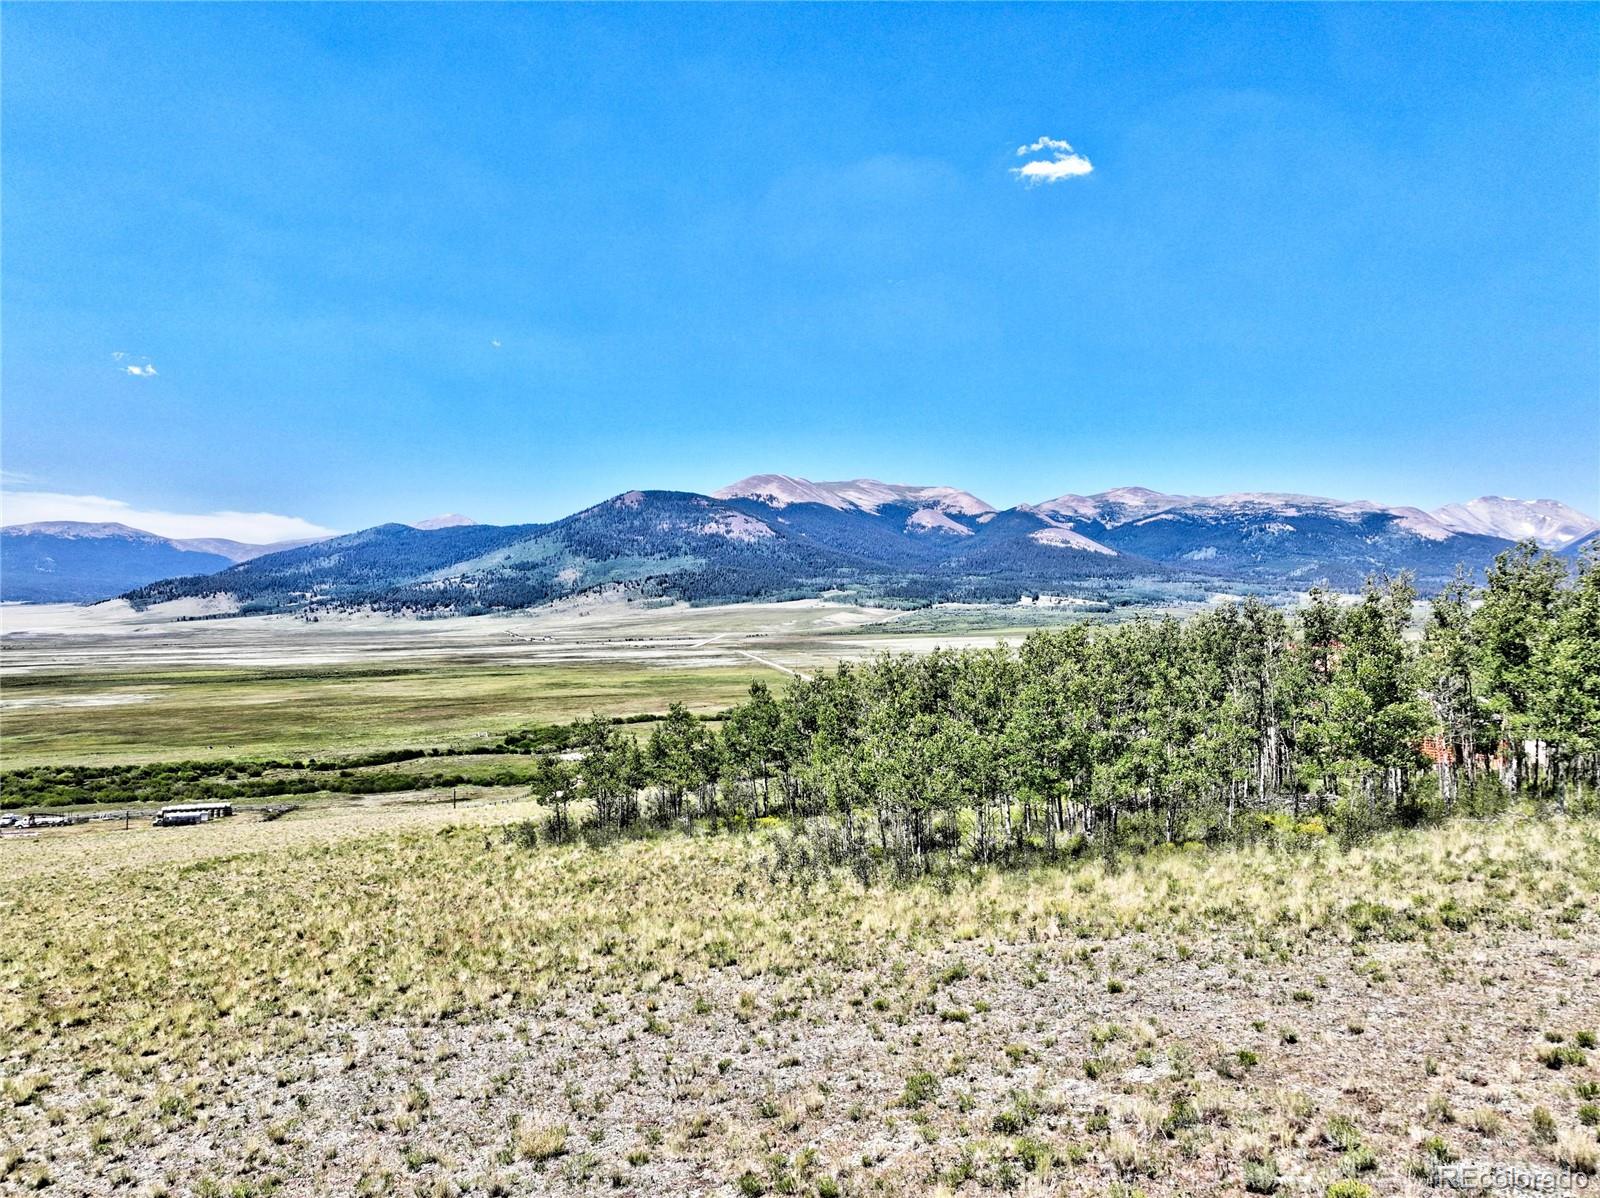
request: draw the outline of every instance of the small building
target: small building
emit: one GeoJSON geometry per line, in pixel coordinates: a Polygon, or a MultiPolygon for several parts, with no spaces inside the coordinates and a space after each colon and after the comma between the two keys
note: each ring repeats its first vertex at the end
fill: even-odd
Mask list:
{"type": "Polygon", "coordinates": [[[233,804],[227,801],[208,802],[171,805],[161,808],[153,822],[154,826],[185,826],[207,822],[233,814],[233,804]]]}
{"type": "Polygon", "coordinates": [[[1041,593],[1037,595],[1022,594],[1017,602],[1022,606],[1065,608],[1077,608],[1089,611],[1111,611],[1111,605],[1103,601],[1070,595],[1041,593]]]}

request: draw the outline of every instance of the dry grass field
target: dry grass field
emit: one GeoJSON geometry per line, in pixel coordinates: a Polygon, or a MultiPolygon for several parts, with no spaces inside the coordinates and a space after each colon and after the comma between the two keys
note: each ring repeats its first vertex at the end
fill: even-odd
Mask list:
{"type": "Polygon", "coordinates": [[[315,754],[422,745],[459,745],[530,722],[562,723],[597,711],[611,716],[663,710],[676,699],[699,711],[719,711],[744,696],[752,679],[782,687],[793,674],[892,648],[914,650],[938,644],[991,644],[1005,632],[946,635],[897,632],[897,613],[814,601],[699,608],[598,602],[511,615],[418,620],[367,615],[331,616],[315,624],[274,616],[195,620],[192,610],[135,612],[119,601],[85,608],[66,605],[0,605],[0,719],[6,768],[64,762],[87,764],[315,754]]]}
{"type": "Polygon", "coordinates": [[[422,804],[399,797],[185,830],[75,828],[0,845],[0,1191],[138,1195],[395,1194],[1052,1194],[1423,1193],[1434,1162],[1519,1161],[1542,1170],[1595,1169],[1600,1073],[1600,824],[1585,820],[1519,818],[1392,833],[1366,844],[1273,843],[871,888],[833,877],[803,887],[769,875],[773,831],[665,835],[602,846],[528,846],[512,834],[530,803],[422,804]]]}

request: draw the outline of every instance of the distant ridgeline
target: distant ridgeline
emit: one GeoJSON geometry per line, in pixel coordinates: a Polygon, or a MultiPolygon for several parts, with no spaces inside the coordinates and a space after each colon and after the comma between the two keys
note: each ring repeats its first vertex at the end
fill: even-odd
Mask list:
{"type": "Polygon", "coordinates": [[[303,543],[294,541],[258,546],[225,539],[178,539],[163,537],[117,523],[96,523],[65,521],[7,526],[0,530],[0,600],[11,602],[91,602],[113,597],[135,587],[167,577],[220,571],[235,563],[303,543]]]}
{"type": "Polygon", "coordinates": [[[634,490],[548,525],[416,527],[390,524],[244,560],[221,571],[154,581],[127,592],[136,607],[179,598],[227,594],[247,613],[364,606],[380,610],[481,612],[525,607],[608,588],[702,604],[824,595],[910,605],[944,601],[1011,602],[1043,592],[1123,602],[1160,597],[1164,589],[1303,590],[1314,584],[1353,591],[1369,576],[1409,571],[1424,594],[1436,592],[1463,566],[1476,576],[1525,533],[1553,550],[1574,554],[1600,523],[1550,502],[1494,501],[1511,508],[1484,508],[1485,499],[1436,513],[1293,495],[1179,496],[1132,488],[1000,510],[954,488],[895,486],[864,479],[834,484],[763,474],[708,495],[634,490]]]}

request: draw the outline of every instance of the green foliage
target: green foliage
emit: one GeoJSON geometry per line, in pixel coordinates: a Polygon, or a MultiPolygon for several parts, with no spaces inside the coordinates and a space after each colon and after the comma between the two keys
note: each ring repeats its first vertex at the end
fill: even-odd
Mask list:
{"type": "Polygon", "coordinates": [[[1538,1055],[1540,1062],[1553,1070],[1559,1070],[1567,1066],[1582,1067],[1587,1063],[1587,1056],[1583,1049],[1573,1046],[1556,1046],[1541,1051],[1538,1055]]]}
{"type": "Polygon", "coordinates": [[[1530,1123],[1534,1138],[1536,1142],[1548,1144],[1557,1141],[1557,1127],[1554,1117],[1548,1109],[1542,1105],[1534,1107],[1530,1114],[1530,1123]]]}
{"type": "Polygon", "coordinates": [[[1038,1101],[1033,1095],[1019,1091],[1013,1093],[1006,1107],[996,1114],[992,1121],[993,1130],[999,1133],[1014,1134],[1022,1132],[1036,1121],[1040,1113],[1038,1101]]]}
{"type": "MultiPolygon", "coordinates": [[[[0,809],[41,808],[93,804],[124,806],[222,800],[237,801],[318,793],[364,795],[457,786],[531,786],[536,797],[545,798],[552,790],[551,760],[543,756],[575,748],[593,720],[563,724],[535,724],[511,731],[496,741],[475,742],[468,747],[396,748],[314,757],[215,758],[101,766],[62,764],[27,766],[0,773],[0,809]],[[461,769],[395,770],[384,767],[424,762],[443,762],[460,757],[502,757],[504,764],[476,762],[471,773],[461,769]]],[[[614,726],[664,720],[660,714],[643,713],[629,716],[597,717],[614,726]]],[[[694,716],[701,723],[718,717],[694,716]]]]}
{"type": "MultiPolygon", "coordinates": [[[[931,871],[941,862],[1022,860],[1092,850],[1111,859],[1121,849],[1228,839],[1314,844],[1336,835],[1346,846],[1388,827],[1504,804],[1486,762],[1497,751],[1491,708],[1476,696],[1504,687],[1483,663],[1491,640],[1503,657],[1509,632],[1473,613],[1478,594],[1463,578],[1438,599],[1423,645],[1408,636],[1415,591],[1406,577],[1368,585],[1358,604],[1344,608],[1318,592],[1295,620],[1255,600],[1222,606],[1189,621],[1139,621],[1095,628],[1076,625],[1031,633],[1020,647],[893,656],[800,681],[778,700],[761,688],[730,714],[722,735],[720,795],[735,814],[782,810],[807,821],[801,839],[781,845],[782,871],[808,884],[820,867],[847,866],[864,881],[885,867],[897,878],[931,871]],[[1431,764],[1421,751],[1429,735],[1447,747],[1431,764]]],[[[1500,622],[1581,660],[1597,635],[1581,617],[1596,585],[1591,566],[1572,587],[1559,587],[1561,565],[1528,558],[1545,591],[1491,577],[1500,622]],[[1531,614],[1516,605],[1524,592],[1539,597],[1531,614]]],[[[719,814],[712,791],[701,784],[715,752],[694,742],[683,723],[675,742],[664,725],[645,765],[676,816],[683,793],[702,793],[701,814],[719,814]]],[[[1355,905],[1349,913],[1357,937],[1410,938],[1438,925],[1461,931],[1473,914],[1448,904],[1434,913],[1355,905]]],[[[1562,759],[1567,777],[1583,780],[1600,769],[1600,754],[1572,752],[1562,759]]],[[[1535,707],[1527,707],[1525,727],[1540,729],[1535,707]]]]}
{"type": "Polygon", "coordinates": [[[901,1099],[902,1105],[909,1109],[916,1109],[931,1101],[938,1095],[939,1081],[932,1073],[921,1071],[912,1074],[906,1080],[901,1099]]]}
{"type": "Polygon", "coordinates": [[[1242,1169],[1244,1186],[1247,1193],[1268,1195],[1276,1193],[1280,1187],[1279,1168],[1271,1158],[1259,1161],[1246,1161],[1242,1169]]]}
{"type": "Polygon", "coordinates": [[[1325,1198],[1375,1198],[1375,1192],[1370,1185],[1354,1180],[1344,1179],[1330,1183],[1325,1192],[1325,1198]]]}

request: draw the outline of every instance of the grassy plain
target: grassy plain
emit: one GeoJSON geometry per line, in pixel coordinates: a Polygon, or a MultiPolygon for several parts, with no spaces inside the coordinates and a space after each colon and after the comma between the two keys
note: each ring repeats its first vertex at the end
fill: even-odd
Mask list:
{"type": "Polygon", "coordinates": [[[564,722],[595,710],[608,715],[660,710],[676,700],[702,711],[721,710],[744,696],[753,677],[781,684],[785,675],[761,666],[669,670],[606,662],[504,665],[429,661],[226,670],[211,668],[42,673],[7,680],[4,696],[16,705],[2,716],[7,766],[66,761],[88,764],[249,756],[277,757],[410,746],[461,745],[484,733],[497,733],[531,723],[564,722]]]}
{"type": "Polygon", "coordinates": [[[182,759],[301,756],[405,746],[456,745],[533,722],[565,722],[594,711],[614,715],[663,710],[677,700],[700,712],[720,710],[742,696],[755,678],[779,688],[793,676],[886,650],[915,650],[1019,639],[1034,627],[1105,615],[1020,609],[953,607],[908,613],[806,601],[704,608],[596,602],[515,615],[422,620],[342,615],[311,624],[289,617],[195,619],[192,610],[134,612],[123,604],[0,608],[0,725],[5,767],[60,763],[103,764],[182,759]]]}
{"type": "Polygon", "coordinates": [[[238,757],[300,756],[408,746],[469,746],[472,739],[535,722],[563,723],[596,711],[613,716],[663,710],[677,700],[700,712],[720,710],[743,696],[755,678],[780,688],[793,676],[888,649],[911,650],[1018,639],[1033,627],[1083,617],[1014,609],[947,608],[912,614],[805,601],[716,608],[667,607],[603,603],[508,616],[419,620],[367,616],[335,617],[313,625],[284,616],[197,620],[118,606],[0,608],[0,726],[6,767],[63,763],[93,764],[238,757]]]}
{"type": "Polygon", "coordinates": [[[600,846],[525,846],[503,826],[534,813],[525,801],[450,807],[391,799],[177,832],[78,828],[9,844],[0,893],[0,1187],[110,1194],[937,1193],[1189,1194],[1323,1191],[1341,1179],[1387,1194],[1424,1192],[1428,1164],[1454,1157],[1594,1168],[1600,977],[1600,824],[1527,818],[1396,833],[1355,848],[1300,842],[1056,866],[870,890],[835,876],[805,887],[770,876],[771,832],[663,836],[600,846]]]}
{"type": "MultiPolygon", "coordinates": [[[[647,608],[604,604],[521,616],[420,621],[377,617],[333,618],[315,625],[280,617],[185,621],[119,608],[0,609],[0,727],[6,767],[67,762],[84,764],[249,756],[278,757],[403,746],[458,745],[532,722],[564,722],[590,713],[621,714],[663,710],[674,700],[700,711],[719,710],[742,696],[756,677],[780,686],[797,669],[829,660],[836,633],[892,614],[810,603],[715,609],[647,608]]],[[[870,646],[852,641],[846,653],[870,653],[870,646]]]]}

